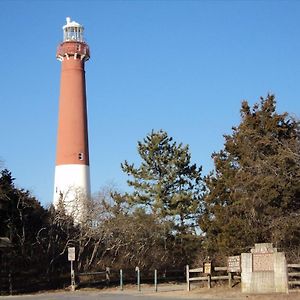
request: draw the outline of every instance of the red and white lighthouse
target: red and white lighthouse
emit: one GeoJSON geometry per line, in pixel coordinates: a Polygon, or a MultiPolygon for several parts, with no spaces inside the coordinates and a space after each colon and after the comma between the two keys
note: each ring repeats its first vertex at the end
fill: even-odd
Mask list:
{"type": "Polygon", "coordinates": [[[56,160],[54,186],[54,197],[53,204],[57,208],[59,203],[63,203],[67,213],[73,215],[75,220],[81,220],[86,201],[90,198],[90,183],[89,160],[87,112],[85,76],[85,63],[90,57],[89,47],[84,40],[83,33],[84,27],[68,18],[66,18],[67,24],[63,26],[63,41],[58,47],[56,55],[57,59],[61,61],[61,73],[58,128],[56,160]]]}

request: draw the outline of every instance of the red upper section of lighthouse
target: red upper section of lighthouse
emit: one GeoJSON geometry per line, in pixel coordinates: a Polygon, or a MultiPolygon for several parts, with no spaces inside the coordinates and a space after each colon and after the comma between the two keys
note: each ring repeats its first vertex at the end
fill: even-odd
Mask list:
{"type": "Polygon", "coordinates": [[[86,95],[85,76],[84,66],[86,60],[90,59],[89,46],[84,42],[83,35],[83,27],[79,24],[67,18],[67,24],[63,27],[64,33],[64,41],[58,47],[56,56],[62,63],[60,92],[59,111],[56,165],[76,164],[89,165],[88,132],[86,95]]]}
{"type": "Polygon", "coordinates": [[[88,136],[87,114],[85,81],[84,62],[85,61],[71,57],[68,59],[63,59],[62,63],[61,80],[60,92],[59,111],[59,121],[57,143],[57,150],[56,165],[73,164],[80,164],[89,165],[88,136]]]}
{"type": "Polygon", "coordinates": [[[71,17],[66,17],[67,24],[63,26],[63,41],[58,47],[56,56],[59,60],[63,60],[66,56],[67,60],[72,55],[75,59],[79,58],[85,61],[89,59],[90,55],[89,47],[84,41],[84,27],[75,21],[71,21],[71,17]]]}
{"type": "Polygon", "coordinates": [[[90,57],[90,52],[89,47],[86,43],[82,42],[74,41],[68,41],[61,43],[58,47],[56,57],[59,59],[63,61],[64,57],[75,56],[82,60],[88,60],[90,57]]]}

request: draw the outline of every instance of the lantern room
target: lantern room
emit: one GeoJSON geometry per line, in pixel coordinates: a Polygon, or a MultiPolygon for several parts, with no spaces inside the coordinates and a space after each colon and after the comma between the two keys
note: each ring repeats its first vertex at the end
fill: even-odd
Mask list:
{"type": "Polygon", "coordinates": [[[83,26],[73,20],[72,22],[70,17],[67,17],[66,20],[67,24],[63,26],[63,42],[72,41],[84,42],[83,34],[84,28],[83,26]]]}
{"type": "Polygon", "coordinates": [[[69,60],[71,56],[75,59],[79,59],[85,61],[90,58],[90,53],[88,45],[85,42],[83,36],[84,27],[75,21],[71,21],[71,17],[66,17],[67,24],[63,26],[63,41],[58,47],[57,51],[56,56],[58,60],[63,61],[65,57],[69,60]]]}

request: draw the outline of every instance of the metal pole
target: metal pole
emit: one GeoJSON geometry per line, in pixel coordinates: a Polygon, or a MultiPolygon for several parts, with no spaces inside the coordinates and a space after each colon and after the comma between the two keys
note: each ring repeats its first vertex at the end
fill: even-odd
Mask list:
{"type": "Polygon", "coordinates": [[[71,282],[71,288],[72,286],[73,281],[72,278],[73,266],[73,262],[71,259],[70,264],[70,266],[71,270],[70,268],[71,282]]]}
{"type": "Polygon", "coordinates": [[[186,265],[186,275],[187,287],[187,291],[190,291],[190,287],[189,272],[189,265],[186,265]]]}
{"type": "Polygon", "coordinates": [[[136,267],[137,277],[137,278],[138,291],[141,291],[140,280],[140,271],[139,267],[136,267]]]}
{"type": "Polygon", "coordinates": [[[137,274],[138,272],[138,291],[141,291],[140,276],[140,270],[139,268],[137,274]]]}
{"type": "Polygon", "coordinates": [[[154,275],[154,281],[155,291],[156,293],[158,289],[157,286],[157,271],[155,268],[154,275]]]}
{"type": "Polygon", "coordinates": [[[121,268],[120,271],[120,290],[123,291],[123,272],[121,268]]]}
{"type": "Polygon", "coordinates": [[[71,291],[74,292],[75,290],[75,274],[73,268],[73,262],[71,259],[71,291]]]}

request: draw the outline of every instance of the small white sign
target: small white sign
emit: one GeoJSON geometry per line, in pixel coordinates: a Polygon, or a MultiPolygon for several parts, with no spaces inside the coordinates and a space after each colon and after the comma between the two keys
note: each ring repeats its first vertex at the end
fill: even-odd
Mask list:
{"type": "Polygon", "coordinates": [[[68,250],[68,261],[75,261],[75,247],[69,247],[68,250]]]}

